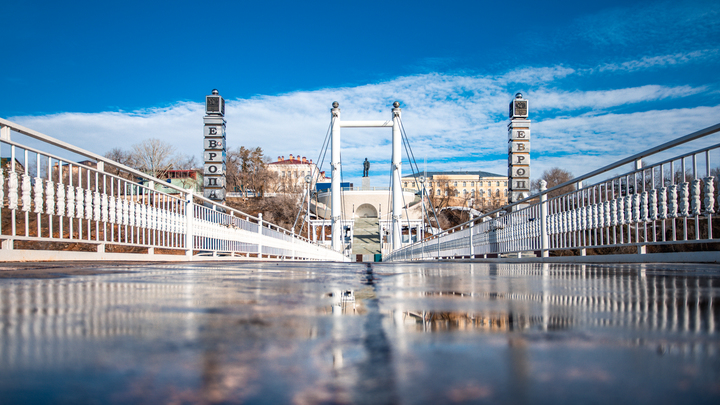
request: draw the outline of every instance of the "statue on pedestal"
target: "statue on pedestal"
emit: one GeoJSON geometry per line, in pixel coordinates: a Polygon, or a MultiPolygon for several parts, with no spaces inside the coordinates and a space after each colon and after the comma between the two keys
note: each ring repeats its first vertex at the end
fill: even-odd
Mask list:
{"type": "Polygon", "coordinates": [[[365,160],[363,163],[363,177],[368,177],[369,175],[370,162],[369,162],[366,157],[365,160]]]}

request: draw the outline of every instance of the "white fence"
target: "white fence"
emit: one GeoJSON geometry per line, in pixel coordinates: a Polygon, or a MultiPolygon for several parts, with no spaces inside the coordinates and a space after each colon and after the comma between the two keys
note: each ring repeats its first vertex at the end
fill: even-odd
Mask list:
{"type": "Polygon", "coordinates": [[[399,249],[384,257],[384,261],[511,256],[520,257],[523,252],[543,256],[600,254],[685,252],[720,250],[720,221],[713,216],[717,208],[718,176],[720,169],[720,143],[685,153],[677,152],[671,158],[662,158],[674,149],[687,149],[693,141],[708,143],[717,141],[718,124],[627,158],[549,189],[543,189],[539,194],[487,214],[414,244],[399,249]],[[629,164],[635,168],[620,175],[612,174],[629,164]],[[582,187],[589,179],[596,179],[601,176],[607,176],[606,180],[594,181],[593,185],[582,187]],[[562,193],[568,186],[576,189],[562,193]],[[649,159],[658,159],[655,163],[648,164],[649,159]]]}
{"type": "Polygon", "coordinates": [[[0,239],[2,243],[0,261],[24,260],[97,259],[130,260],[193,260],[215,258],[254,260],[263,259],[344,261],[342,254],[316,244],[285,229],[226,206],[222,206],[182,188],[163,182],[162,185],[173,190],[170,194],[155,190],[155,184],[163,181],[108,159],[0,118],[0,155],[3,159],[0,174],[0,239]],[[80,156],[81,163],[39,149],[59,149],[58,154],[80,156]],[[41,146],[33,147],[16,143],[16,137],[41,146]]]}

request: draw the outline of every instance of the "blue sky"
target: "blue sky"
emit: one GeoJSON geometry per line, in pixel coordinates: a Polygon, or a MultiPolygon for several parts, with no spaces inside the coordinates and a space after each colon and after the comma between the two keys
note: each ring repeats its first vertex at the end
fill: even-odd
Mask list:
{"type": "MultiPolygon", "coordinates": [[[[428,160],[428,170],[484,170],[506,173],[506,108],[514,92],[522,91],[530,101],[533,130],[533,178],[548,167],[562,166],[577,175],[651,146],[720,121],[720,4],[716,1],[654,2],[474,2],[282,2],[81,2],[66,3],[29,1],[4,3],[2,45],[6,56],[0,68],[0,116],[98,153],[154,137],[175,143],[181,153],[201,156],[203,97],[216,87],[228,101],[228,146],[261,146],[269,156],[300,154],[316,160],[329,120],[330,103],[340,101],[344,119],[389,119],[391,102],[397,99],[402,102],[404,123],[417,158],[428,160]]],[[[344,175],[358,183],[364,157],[374,162],[373,185],[387,185],[384,169],[390,159],[389,130],[344,130],[343,139],[344,175]]]]}

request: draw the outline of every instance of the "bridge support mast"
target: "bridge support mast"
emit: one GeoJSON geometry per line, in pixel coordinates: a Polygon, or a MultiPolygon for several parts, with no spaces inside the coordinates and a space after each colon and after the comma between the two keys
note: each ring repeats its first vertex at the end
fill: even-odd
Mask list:
{"type": "Polygon", "coordinates": [[[395,250],[401,248],[401,224],[402,204],[401,163],[402,159],[401,148],[401,135],[400,128],[401,108],[399,108],[399,102],[393,102],[392,117],[393,122],[392,133],[392,249],[395,250]]]}
{"type": "Polygon", "coordinates": [[[331,230],[331,245],[333,250],[340,252],[343,250],[342,236],[341,207],[341,193],[340,162],[340,133],[341,127],[340,123],[341,117],[341,112],[339,104],[336,100],[332,105],[331,114],[332,123],[331,136],[331,230]]]}

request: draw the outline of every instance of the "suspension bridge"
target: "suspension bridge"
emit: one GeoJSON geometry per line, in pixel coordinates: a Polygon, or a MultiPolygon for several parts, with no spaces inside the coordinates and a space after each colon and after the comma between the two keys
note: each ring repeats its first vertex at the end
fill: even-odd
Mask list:
{"type": "Polygon", "coordinates": [[[0,174],[0,239],[2,243],[0,261],[56,260],[151,260],[155,261],[248,260],[351,261],[345,235],[352,232],[353,220],[342,213],[341,129],[384,128],[392,130],[392,148],[389,217],[380,227],[389,231],[388,248],[383,254],[382,261],[459,260],[579,261],[587,262],[644,261],[719,262],[720,223],[716,217],[718,197],[718,164],[720,144],[715,143],[720,124],[679,137],[553,187],[542,186],[538,193],[515,200],[499,209],[472,217],[469,221],[444,231],[426,232],[427,224],[439,223],[402,122],[400,103],[394,102],[389,119],[372,121],[342,121],[338,102],[331,108],[331,122],[322,148],[331,147],[330,219],[310,223],[306,214],[302,226],[330,226],[330,245],[268,222],[259,215],[251,215],[169,183],[163,192],[154,187],[162,180],[89,151],[0,118],[0,146],[3,158],[0,174]],[[403,160],[419,180],[423,219],[415,224],[401,214],[409,207],[403,195],[402,180],[403,160]],[[402,243],[403,226],[416,229],[417,239],[402,243]],[[711,145],[691,149],[697,140],[711,145]],[[555,195],[567,186],[574,186],[572,191],[555,195]],[[71,159],[67,156],[81,156],[83,160],[71,159]]]}

